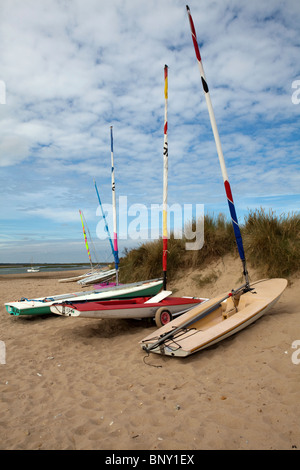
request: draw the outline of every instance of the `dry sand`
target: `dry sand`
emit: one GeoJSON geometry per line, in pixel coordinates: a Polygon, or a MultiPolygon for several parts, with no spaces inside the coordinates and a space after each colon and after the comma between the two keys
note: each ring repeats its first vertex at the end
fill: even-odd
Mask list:
{"type": "MultiPolygon", "coordinates": [[[[0,339],[6,346],[6,364],[0,364],[0,449],[46,449],[160,450],[243,449],[300,449],[300,389],[299,385],[300,365],[292,363],[293,342],[300,339],[299,314],[299,276],[294,277],[278,303],[269,313],[243,331],[213,347],[183,359],[159,356],[154,354],[147,356],[137,343],[156,327],[141,321],[79,319],[55,316],[39,317],[13,317],[6,312],[2,303],[26,297],[37,297],[80,290],[77,283],[67,284],[58,283],[58,278],[79,274],[75,273],[43,273],[0,276],[0,339]]],[[[195,272],[184,273],[171,287],[178,290],[175,294],[211,296],[241,285],[240,262],[227,257],[210,267],[220,276],[212,284],[199,289],[194,282],[195,272]]]]}

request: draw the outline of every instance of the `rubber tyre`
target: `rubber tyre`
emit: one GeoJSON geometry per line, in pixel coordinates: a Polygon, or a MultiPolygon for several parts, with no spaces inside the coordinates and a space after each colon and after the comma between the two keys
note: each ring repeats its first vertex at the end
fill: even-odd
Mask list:
{"type": "Polygon", "coordinates": [[[170,312],[164,307],[160,307],[156,312],[155,317],[155,322],[157,326],[159,328],[165,325],[171,321],[172,321],[172,316],[170,312]]]}

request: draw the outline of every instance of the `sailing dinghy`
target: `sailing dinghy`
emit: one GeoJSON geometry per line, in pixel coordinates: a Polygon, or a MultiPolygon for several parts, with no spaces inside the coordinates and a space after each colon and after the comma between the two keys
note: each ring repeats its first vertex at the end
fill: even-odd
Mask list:
{"type": "Polygon", "coordinates": [[[154,280],[139,282],[96,290],[75,292],[66,294],[50,295],[46,297],[29,299],[27,298],[23,298],[18,301],[14,301],[5,303],[6,310],[9,314],[17,316],[22,315],[44,315],[51,314],[50,308],[54,303],[67,301],[95,301],[107,299],[116,299],[129,298],[139,296],[147,296],[156,295],[161,290],[163,283],[162,278],[154,280]]]}
{"type": "Polygon", "coordinates": [[[66,316],[103,319],[109,318],[112,319],[132,319],[155,318],[156,325],[160,327],[164,324],[168,323],[172,318],[182,314],[205,300],[191,297],[170,297],[171,291],[164,290],[153,297],[138,297],[130,299],[123,299],[92,302],[76,302],[68,301],[58,304],[51,305],[51,312],[59,315],[66,316]]]}
{"type": "Polygon", "coordinates": [[[187,10],[193,42],[210,119],[216,145],[232,222],[238,250],[242,262],[245,284],[237,289],[209,300],[205,304],[198,306],[149,335],[140,342],[143,350],[159,354],[184,357],[208,347],[240,331],[255,321],[268,311],[277,302],[287,285],[287,281],[283,279],[276,279],[262,280],[251,283],[249,281],[243,244],[232,195],[217,127],[210,97],[209,90],[204,72],[195,30],[189,7],[187,5],[187,10]]]}
{"type": "Polygon", "coordinates": [[[165,355],[185,357],[204,349],[238,332],[257,320],[275,305],[288,283],[285,279],[270,279],[255,282],[245,291],[245,287],[209,300],[203,304],[196,307],[157,330],[141,341],[142,348],[146,351],[165,355]]]}

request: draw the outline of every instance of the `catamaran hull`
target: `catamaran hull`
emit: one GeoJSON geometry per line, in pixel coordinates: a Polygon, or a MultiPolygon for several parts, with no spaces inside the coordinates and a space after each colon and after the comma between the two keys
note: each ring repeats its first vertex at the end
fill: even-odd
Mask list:
{"type": "Polygon", "coordinates": [[[32,299],[26,299],[14,302],[5,303],[6,310],[9,314],[17,316],[24,315],[48,315],[52,313],[50,308],[54,303],[61,302],[66,300],[75,302],[87,300],[106,300],[114,298],[117,299],[128,298],[140,296],[155,295],[161,290],[163,283],[161,279],[156,279],[156,280],[130,284],[97,290],[50,296],[44,298],[32,299]]]}
{"type": "MultiPolygon", "coordinates": [[[[253,285],[254,289],[242,295],[237,307],[237,311],[234,310],[226,316],[226,305],[221,305],[211,313],[201,316],[201,308],[204,312],[208,307],[218,302],[218,298],[211,299],[203,306],[196,307],[158,330],[140,342],[143,349],[154,353],[171,356],[185,357],[211,346],[233,335],[242,330],[257,320],[276,304],[287,284],[286,279],[270,279],[272,280],[259,281],[253,285]],[[151,349],[162,337],[172,330],[179,327],[188,321],[193,319],[193,315],[196,318],[195,323],[179,331],[174,336],[167,339],[156,347],[151,349]]],[[[226,302],[233,302],[229,298],[226,302]]],[[[218,297],[221,299],[225,296],[218,297]]]]}
{"type": "Polygon", "coordinates": [[[91,273],[86,273],[84,274],[80,274],[82,275],[75,276],[68,278],[59,279],[58,282],[61,283],[67,283],[77,281],[87,276],[91,275],[91,273]]]}
{"type": "Polygon", "coordinates": [[[108,270],[94,271],[76,276],[68,278],[64,278],[57,281],[60,283],[64,283],[73,282],[77,281],[79,284],[86,285],[92,284],[98,281],[102,280],[109,279],[115,275],[116,273],[115,269],[111,270],[108,270]]]}
{"type": "Polygon", "coordinates": [[[83,286],[93,284],[96,282],[103,280],[107,280],[110,279],[116,275],[116,271],[114,268],[113,270],[105,271],[92,274],[84,278],[77,281],[77,283],[83,286]]]}

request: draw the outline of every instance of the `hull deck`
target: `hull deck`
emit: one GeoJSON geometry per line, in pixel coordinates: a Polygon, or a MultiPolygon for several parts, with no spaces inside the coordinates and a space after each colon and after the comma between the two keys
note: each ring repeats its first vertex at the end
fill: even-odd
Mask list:
{"type": "Polygon", "coordinates": [[[226,294],[220,296],[209,300],[209,301],[190,310],[190,311],[149,335],[140,342],[143,349],[149,352],[173,356],[187,356],[210,346],[234,334],[248,326],[259,318],[276,303],[287,285],[286,279],[272,279],[255,282],[251,285],[253,289],[243,294],[237,299],[231,297],[222,301],[226,294]],[[212,311],[208,311],[211,307],[212,311]]]}

